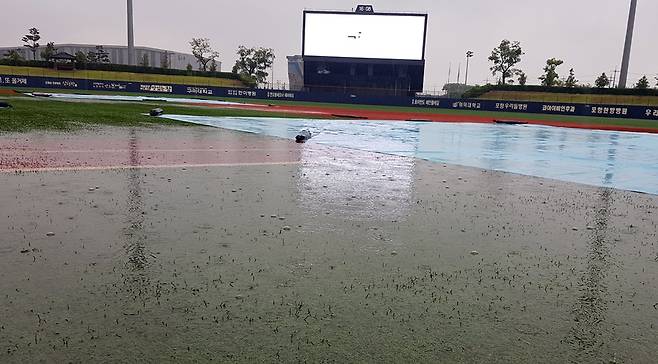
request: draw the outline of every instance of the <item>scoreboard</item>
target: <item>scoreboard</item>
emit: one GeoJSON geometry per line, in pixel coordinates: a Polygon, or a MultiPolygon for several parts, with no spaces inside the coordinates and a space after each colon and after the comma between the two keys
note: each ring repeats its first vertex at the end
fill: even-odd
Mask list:
{"type": "Polygon", "coordinates": [[[423,90],[425,63],[425,52],[428,14],[394,13],[378,13],[370,6],[359,6],[356,12],[304,11],[303,16],[302,50],[304,89],[313,92],[334,92],[350,94],[354,97],[370,95],[414,95],[423,90]]]}
{"type": "Polygon", "coordinates": [[[302,56],[376,59],[407,60],[420,61],[424,60],[427,22],[427,14],[356,13],[338,12],[304,11],[304,22],[302,56]]]}

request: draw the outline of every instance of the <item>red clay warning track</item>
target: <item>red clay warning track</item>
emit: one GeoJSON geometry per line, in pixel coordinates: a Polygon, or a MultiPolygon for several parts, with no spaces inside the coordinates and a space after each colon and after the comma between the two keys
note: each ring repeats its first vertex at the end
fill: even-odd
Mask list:
{"type": "MultiPolygon", "coordinates": [[[[202,106],[214,108],[248,110],[287,114],[292,114],[314,118],[364,119],[379,120],[404,121],[445,122],[493,123],[499,118],[486,116],[464,115],[455,115],[435,113],[369,110],[335,107],[284,105],[258,105],[254,104],[242,105],[193,104],[197,106],[202,106]]],[[[627,126],[586,123],[578,123],[553,120],[540,120],[524,118],[513,118],[513,120],[529,124],[582,129],[588,129],[633,132],[658,133],[658,126],[654,129],[650,128],[627,126]]]]}

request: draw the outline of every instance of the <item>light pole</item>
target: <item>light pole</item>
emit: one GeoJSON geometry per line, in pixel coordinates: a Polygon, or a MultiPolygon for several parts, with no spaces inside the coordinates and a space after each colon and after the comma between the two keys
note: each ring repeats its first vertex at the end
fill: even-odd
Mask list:
{"type": "Polygon", "coordinates": [[[466,86],[468,83],[468,79],[469,63],[470,57],[471,59],[474,55],[474,52],[472,51],[467,51],[466,54],[466,61],[467,59],[466,65],[465,84],[466,86]]]}
{"type": "Polygon", "coordinates": [[[625,43],[623,55],[622,64],[619,83],[618,88],[626,88],[629,66],[631,50],[633,36],[634,26],[637,4],[637,0],[631,0],[625,43]]]}
{"type": "Polygon", "coordinates": [[[134,40],[133,5],[133,0],[127,0],[127,15],[128,49],[128,65],[135,65],[135,47],[134,40]]]}

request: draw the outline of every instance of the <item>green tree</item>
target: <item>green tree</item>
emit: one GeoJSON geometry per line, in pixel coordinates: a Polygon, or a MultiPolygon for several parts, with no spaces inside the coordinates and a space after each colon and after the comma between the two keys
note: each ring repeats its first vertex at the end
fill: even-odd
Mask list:
{"type": "Polygon", "coordinates": [[[517,70],[516,74],[518,78],[518,81],[519,85],[524,86],[526,85],[527,81],[527,76],[524,71],[518,70],[517,70]]]}
{"type": "Polygon", "coordinates": [[[23,56],[16,50],[15,49],[8,51],[4,56],[4,58],[8,60],[14,64],[17,62],[21,61],[25,61],[24,60],[23,56]]]}
{"type": "Polygon", "coordinates": [[[218,65],[216,61],[217,60],[212,60],[209,67],[209,71],[212,72],[217,72],[218,70],[218,65]]]}
{"type": "Polygon", "coordinates": [[[47,43],[46,47],[41,53],[41,58],[49,62],[52,58],[57,52],[57,48],[55,48],[54,43],[55,42],[51,42],[47,43]]]}
{"type": "Polygon", "coordinates": [[[551,87],[558,86],[560,82],[559,76],[557,72],[557,68],[564,63],[563,61],[555,58],[551,58],[546,61],[546,65],[544,68],[544,75],[540,76],[539,79],[543,86],[551,87]]]}
{"type": "Polygon", "coordinates": [[[21,39],[25,43],[23,47],[29,48],[33,55],[33,60],[36,60],[36,55],[37,49],[41,46],[38,42],[41,38],[39,30],[36,28],[29,28],[28,33],[21,39]]]}
{"type": "Polygon", "coordinates": [[[192,49],[192,53],[196,59],[199,65],[199,70],[204,71],[208,71],[208,66],[211,62],[219,57],[219,53],[213,50],[210,44],[210,40],[207,38],[193,38],[190,44],[192,49]]]}
{"type": "Polygon", "coordinates": [[[86,55],[86,59],[88,63],[98,63],[98,57],[96,52],[94,51],[89,51],[86,55]]]}
{"type": "Polygon", "coordinates": [[[80,51],[77,51],[75,55],[76,61],[75,61],[77,65],[85,65],[88,63],[88,59],[86,54],[80,51]]]}
{"type": "Polygon", "coordinates": [[[564,86],[568,88],[575,88],[579,82],[575,77],[574,69],[572,67],[569,72],[569,76],[567,78],[564,83],[564,86]]]}
{"type": "Polygon", "coordinates": [[[237,52],[238,58],[233,68],[233,72],[257,83],[264,83],[269,75],[266,70],[272,67],[275,57],[274,50],[270,48],[254,48],[256,47],[248,48],[240,45],[237,52]]]}
{"type": "Polygon", "coordinates": [[[169,56],[168,52],[166,52],[161,56],[161,60],[160,67],[163,69],[167,69],[170,67],[170,63],[169,56]]]}
{"type": "Polygon", "coordinates": [[[105,51],[102,45],[95,46],[96,50],[96,58],[98,63],[110,63],[111,61],[109,57],[109,52],[105,51]]]}
{"type": "Polygon", "coordinates": [[[645,74],[637,83],[636,82],[635,89],[648,89],[650,86],[648,78],[647,78],[645,74]]]}
{"type": "Polygon", "coordinates": [[[193,71],[193,67],[189,62],[186,68],[187,71],[189,72],[193,71]]]}
{"type": "Polygon", "coordinates": [[[500,84],[507,84],[507,79],[518,71],[513,67],[521,61],[521,56],[524,54],[518,41],[511,42],[506,39],[501,42],[499,46],[493,49],[491,56],[488,59],[494,64],[490,68],[494,76],[500,74],[500,84]]]}
{"type": "Polygon", "coordinates": [[[150,66],[150,62],[149,57],[147,53],[144,53],[139,65],[143,67],[148,67],[150,66]]]}
{"type": "Polygon", "coordinates": [[[595,82],[595,86],[598,88],[604,88],[609,86],[610,85],[610,81],[608,77],[605,73],[601,73],[603,74],[597,78],[595,82]]]}

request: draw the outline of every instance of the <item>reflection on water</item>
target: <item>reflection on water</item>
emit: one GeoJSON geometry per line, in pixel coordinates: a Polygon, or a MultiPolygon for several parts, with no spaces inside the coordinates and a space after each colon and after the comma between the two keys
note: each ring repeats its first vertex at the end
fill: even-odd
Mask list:
{"type": "Polygon", "coordinates": [[[298,184],[300,205],[306,210],[322,214],[335,214],[352,218],[375,219],[401,219],[408,215],[415,178],[415,163],[413,159],[393,157],[381,154],[362,153],[325,148],[303,148],[300,169],[300,176],[298,184]]]}
{"type": "Polygon", "coordinates": [[[658,163],[654,160],[658,152],[658,135],[592,130],[559,128],[531,125],[517,126],[488,124],[363,121],[251,118],[232,118],[166,115],[171,119],[253,133],[291,139],[302,129],[310,129],[316,136],[309,143],[334,146],[424,159],[428,160],[536,176],[572,182],[658,194],[658,163]],[[610,162],[607,155],[608,143],[610,139],[615,140],[616,158],[610,162]],[[616,171],[614,177],[605,178],[611,162],[616,171]]]}
{"type": "MultiPolygon", "coordinates": [[[[127,226],[125,230],[126,242],[125,247],[128,258],[128,265],[130,270],[135,271],[142,271],[145,267],[147,263],[147,255],[145,245],[144,220],[145,218],[143,204],[142,187],[141,189],[142,181],[139,168],[131,168],[127,170],[128,185],[127,208],[127,226]]],[[[129,165],[135,167],[140,165],[139,154],[139,142],[138,135],[133,127],[129,132],[129,165]]]]}
{"type": "MultiPolygon", "coordinates": [[[[587,263],[579,283],[580,294],[573,309],[574,323],[571,332],[570,342],[574,348],[574,362],[581,362],[596,358],[603,360],[603,345],[609,342],[609,338],[605,329],[609,295],[606,281],[610,268],[613,264],[613,259],[610,252],[611,244],[607,236],[609,222],[611,214],[612,199],[613,191],[608,188],[601,188],[598,193],[599,199],[594,218],[587,254],[587,263]]],[[[614,178],[614,170],[619,136],[614,134],[609,137],[608,162],[604,177],[603,184],[608,185],[614,178]]]]}
{"type": "Polygon", "coordinates": [[[595,214],[593,228],[588,247],[587,264],[579,282],[580,294],[573,310],[574,322],[571,332],[571,342],[575,349],[576,362],[581,362],[589,358],[601,357],[602,345],[609,342],[605,328],[609,297],[608,286],[606,281],[612,261],[607,233],[612,201],[612,189],[602,188],[599,193],[599,206],[595,214]]]}

